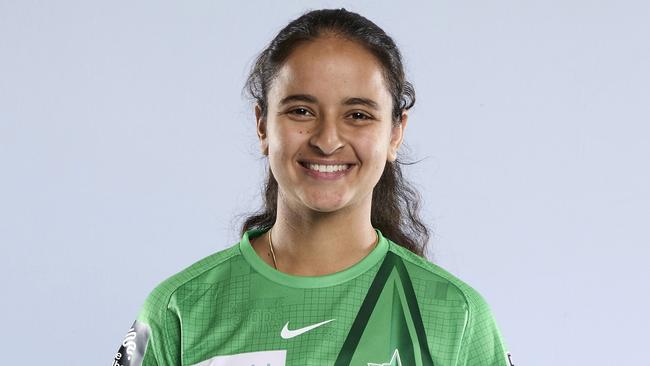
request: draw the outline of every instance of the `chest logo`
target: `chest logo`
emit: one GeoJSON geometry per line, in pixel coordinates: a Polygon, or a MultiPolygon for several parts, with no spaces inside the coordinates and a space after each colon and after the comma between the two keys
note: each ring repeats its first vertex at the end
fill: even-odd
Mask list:
{"type": "Polygon", "coordinates": [[[325,321],[297,329],[292,330],[288,329],[289,323],[288,321],[281,330],[281,337],[284,339],[288,339],[293,338],[314,329],[325,324],[335,320],[336,319],[331,319],[325,321]]]}
{"type": "Polygon", "coordinates": [[[429,350],[425,328],[412,281],[406,266],[400,256],[389,251],[374,278],[360,307],[334,365],[339,366],[359,365],[378,366],[434,366],[432,357],[429,350]],[[381,360],[381,363],[367,362],[371,360],[381,360]],[[389,363],[384,361],[390,359],[389,363]]]}

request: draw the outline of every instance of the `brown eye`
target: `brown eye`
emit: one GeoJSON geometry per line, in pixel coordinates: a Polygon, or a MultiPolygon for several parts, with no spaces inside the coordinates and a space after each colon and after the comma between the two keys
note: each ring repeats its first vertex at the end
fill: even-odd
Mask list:
{"type": "Polygon", "coordinates": [[[296,108],[294,109],[289,111],[290,114],[293,114],[303,116],[309,116],[305,113],[311,114],[312,113],[308,110],[304,108],[296,108]]]}
{"type": "Polygon", "coordinates": [[[353,118],[353,119],[362,120],[368,120],[373,118],[363,113],[359,112],[354,112],[350,115],[354,117],[353,118]],[[361,117],[359,118],[354,118],[355,117],[361,117]]]}

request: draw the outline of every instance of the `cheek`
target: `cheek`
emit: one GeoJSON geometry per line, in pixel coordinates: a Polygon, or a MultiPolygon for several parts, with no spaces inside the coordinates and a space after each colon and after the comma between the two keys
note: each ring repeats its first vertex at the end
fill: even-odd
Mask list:
{"type": "Polygon", "coordinates": [[[386,144],[377,137],[358,141],[356,149],[363,164],[375,171],[377,170],[382,171],[385,165],[386,157],[386,144]]]}
{"type": "Polygon", "coordinates": [[[274,159],[281,160],[291,159],[295,158],[297,153],[301,150],[301,146],[306,143],[307,135],[308,131],[304,128],[275,128],[269,135],[269,140],[271,155],[274,155],[274,159]]]}

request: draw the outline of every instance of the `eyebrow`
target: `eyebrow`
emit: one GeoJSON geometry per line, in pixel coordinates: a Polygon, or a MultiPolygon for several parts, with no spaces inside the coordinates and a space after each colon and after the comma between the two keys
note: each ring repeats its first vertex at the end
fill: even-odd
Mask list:
{"type": "MultiPolygon", "coordinates": [[[[378,103],[371,99],[359,97],[349,97],[351,98],[344,99],[342,103],[344,105],[364,105],[375,110],[379,110],[378,103]]],[[[290,95],[284,98],[280,101],[280,105],[287,104],[294,101],[299,101],[311,103],[315,104],[319,102],[316,97],[312,95],[306,94],[296,94],[294,95],[290,95]]]]}

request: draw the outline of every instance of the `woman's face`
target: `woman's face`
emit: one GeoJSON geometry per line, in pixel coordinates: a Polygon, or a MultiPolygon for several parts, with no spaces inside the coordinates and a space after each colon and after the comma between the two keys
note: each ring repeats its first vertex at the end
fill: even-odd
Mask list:
{"type": "Polygon", "coordinates": [[[402,122],[397,128],[391,125],[392,100],[384,81],[380,64],[371,53],[356,43],[336,37],[322,37],[317,40],[301,44],[294,50],[280,69],[269,90],[267,120],[262,120],[260,110],[256,106],[257,130],[263,153],[268,155],[271,169],[279,185],[279,197],[292,207],[306,207],[314,211],[327,212],[356,207],[361,204],[370,204],[374,187],[381,177],[386,161],[394,161],[408,119],[405,111],[402,116],[402,122]],[[335,171],[343,165],[345,171],[335,171]]]}

